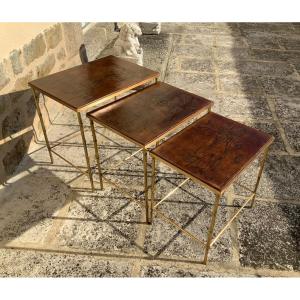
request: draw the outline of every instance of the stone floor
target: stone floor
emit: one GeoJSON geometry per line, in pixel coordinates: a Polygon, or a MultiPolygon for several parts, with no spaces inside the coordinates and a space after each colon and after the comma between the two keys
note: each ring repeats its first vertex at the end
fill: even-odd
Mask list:
{"type": "MultiPolygon", "coordinates": [[[[142,176],[141,156],[137,156],[120,167],[116,168],[117,163],[134,151],[136,147],[105,129],[98,127],[101,152],[106,178],[131,188],[125,196],[121,190],[106,182],[104,191],[90,192],[88,180],[56,156],[54,165],[49,164],[49,158],[43,142],[38,140],[24,159],[16,173],[0,191],[0,276],[63,276],[126,277],[130,276],[149,277],[250,277],[273,276],[300,276],[300,85],[300,24],[210,23],[163,23],[161,35],[156,36],[142,36],[140,40],[144,51],[145,66],[161,71],[161,80],[209,98],[215,102],[213,111],[271,133],[275,139],[259,188],[256,206],[251,210],[246,210],[230,227],[212,249],[209,264],[205,266],[199,263],[202,252],[196,244],[156,217],[152,226],[146,226],[144,213],[138,202],[131,202],[131,197],[141,198],[142,176]]],[[[200,235],[205,233],[212,201],[212,194],[190,182],[163,204],[162,209],[187,228],[200,235]]],[[[66,110],[53,121],[49,131],[50,140],[53,145],[66,134],[71,135],[56,147],[58,152],[72,159],[77,166],[84,166],[84,158],[75,115],[66,110]]],[[[218,228],[236,211],[232,204],[241,202],[248,195],[236,184],[226,195],[218,215],[218,228]]],[[[158,192],[160,197],[181,180],[181,176],[159,164],[159,175],[158,192]]],[[[253,184],[256,174],[257,161],[238,180],[245,185],[253,184]]],[[[94,161],[91,137],[86,126],[90,157],[94,161]]]]}

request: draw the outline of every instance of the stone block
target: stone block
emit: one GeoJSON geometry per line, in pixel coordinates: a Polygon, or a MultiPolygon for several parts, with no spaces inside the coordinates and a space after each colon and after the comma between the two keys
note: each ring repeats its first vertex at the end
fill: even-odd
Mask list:
{"type": "Polygon", "coordinates": [[[37,66],[36,71],[37,76],[39,77],[43,77],[49,74],[55,65],[55,56],[56,55],[52,54],[48,56],[47,56],[45,60],[41,65],[37,66]]]}
{"type": "Polygon", "coordinates": [[[159,34],[161,30],[161,23],[159,22],[151,22],[147,23],[145,22],[140,22],[139,25],[141,29],[143,34],[159,34]]]}
{"type": "Polygon", "coordinates": [[[24,45],[23,50],[23,55],[26,65],[28,65],[36,59],[40,57],[44,54],[46,50],[46,46],[45,42],[44,37],[42,34],[38,34],[34,39],[32,39],[30,43],[24,45]]]}
{"type": "Polygon", "coordinates": [[[15,75],[16,75],[22,72],[23,71],[23,67],[21,61],[21,51],[19,50],[13,50],[10,54],[10,58],[13,71],[15,75]]]}
{"type": "Polygon", "coordinates": [[[56,57],[58,60],[61,60],[65,58],[66,57],[66,53],[64,48],[61,48],[57,54],[56,57]]]}
{"type": "Polygon", "coordinates": [[[29,71],[27,74],[19,78],[15,81],[14,90],[20,91],[21,90],[27,89],[29,88],[28,83],[29,81],[33,80],[33,71],[29,71]]]}
{"type": "Polygon", "coordinates": [[[78,54],[79,48],[83,41],[83,37],[81,23],[70,23],[64,22],[66,23],[61,23],[63,35],[64,36],[66,52],[69,57],[73,57],[74,55],[78,54]]]}
{"type": "Polygon", "coordinates": [[[44,33],[47,46],[47,50],[52,49],[54,49],[59,43],[62,39],[62,34],[61,25],[59,24],[55,24],[55,25],[45,30],[44,33]]]}
{"type": "Polygon", "coordinates": [[[2,62],[0,65],[0,90],[4,88],[10,81],[10,79],[8,78],[4,68],[4,66],[2,62]]]}
{"type": "Polygon", "coordinates": [[[103,28],[103,23],[97,23],[93,26],[92,26],[85,31],[84,34],[83,40],[86,47],[87,53],[88,58],[90,61],[95,59],[100,52],[105,48],[109,41],[107,37],[107,30],[104,26],[103,28]]]}

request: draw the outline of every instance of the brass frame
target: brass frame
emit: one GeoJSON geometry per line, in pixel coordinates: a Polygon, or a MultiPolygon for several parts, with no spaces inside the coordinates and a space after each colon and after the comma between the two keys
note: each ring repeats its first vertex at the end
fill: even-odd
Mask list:
{"type": "MultiPolygon", "coordinates": [[[[51,164],[53,164],[53,157],[52,153],[62,159],[70,165],[72,166],[85,175],[87,175],[90,181],[92,191],[94,191],[94,186],[91,168],[90,164],[90,160],[88,154],[87,146],[84,132],[84,128],[81,115],[80,112],[76,112],[81,134],[84,151],[87,166],[87,170],[83,171],[61,155],[52,149],[54,147],[51,147],[48,138],[43,118],[39,104],[39,99],[36,93],[36,89],[32,87],[31,88],[34,96],[36,109],[40,120],[44,137],[50,158],[51,164]]],[[[44,92],[40,92],[43,96],[44,96],[44,92]]]]}
{"type": "MultiPolygon", "coordinates": [[[[46,146],[47,147],[51,163],[52,165],[54,161],[52,153],[59,157],[85,175],[88,176],[91,186],[91,190],[94,191],[95,189],[93,179],[92,169],[90,163],[86,141],[85,135],[84,131],[85,131],[82,120],[81,112],[85,111],[89,108],[95,106],[101,102],[111,99],[116,100],[117,96],[122,94],[142,85],[147,84],[152,82],[156,83],[158,79],[158,75],[156,76],[152,76],[138,83],[132,85],[121,91],[118,91],[111,94],[100,99],[94,101],[83,107],[81,107],[77,110],[75,110],[58,99],[44,91],[40,90],[40,89],[29,84],[33,94],[38,115],[41,124],[46,146]],[[52,149],[49,142],[43,117],[39,104],[39,98],[36,92],[37,90],[44,98],[46,94],[46,96],[52,99],[75,112],[76,112],[82,140],[86,162],[87,170],[83,171],[68,160],[52,149]]],[[[100,186],[103,190],[103,184],[101,172],[100,163],[98,166],[100,186]]],[[[94,147],[98,147],[94,128],[90,131],[92,131],[93,137],[94,147]]],[[[99,156],[97,160],[98,152],[95,160],[99,161],[99,156]]],[[[93,126],[92,122],[90,126],[93,126]]]]}
{"type": "MultiPolygon", "coordinates": [[[[103,178],[108,181],[103,175],[101,168],[100,159],[98,153],[99,148],[97,145],[97,141],[94,124],[93,123],[95,122],[108,129],[120,136],[140,147],[140,149],[128,157],[123,160],[118,166],[139,152],[143,150],[143,160],[144,182],[144,199],[146,211],[146,222],[150,225],[151,215],[150,217],[151,211],[149,208],[148,190],[149,192],[148,180],[147,155],[148,149],[152,146],[158,146],[159,143],[164,137],[173,132],[183,124],[191,119],[195,117],[200,117],[207,113],[210,109],[209,107],[207,110],[199,111],[192,114],[183,120],[176,127],[172,128],[162,135],[150,142],[146,145],[142,145],[110,127],[105,124],[98,122],[92,118],[88,116],[90,120],[91,124],[91,128],[93,136],[95,136],[96,142],[94,143],[95,155],[97,162],[99,178],[103,178]],[[97,151],[97,156],[96,154],[97,151]]],[[[116,186],[118,184],[113,184],[116,186]]]]}
{"type": "MultiPolygon", "coordinates": [[[[180,231],[194,240],[202,246],[205,250],[204,255],[203,262],[206,266],[208,260],[208,256],[210,249],[213,245],[221,236],[230,225],[237,217],[240,213],[246,206],[250,201],[250,206],[248,206],[249,209],[253,207],[256,194],[258,188],[262,173],[268,153],[269,148],[269,144],[264,150],[263,157],[260,164],[257,180],[253,191],[248,188],[246,189],[251,191],[251,194],[219,232],[218,232],[213,239],[214,229],[221,197],[223,196],[225,192],[234,182],[227,186],[225,190],[219,191],[214,188],[195,178],[178,168],[167,162],[161,158],[150,152],[152,159],[151,191],[150,210],[150,221],[152,224],[154,212],[161,218],[173,225],[180,231]],[[211,215],[210,223],[207,235],[206,242],[202,241],[192,233],[185,229],[175,221],[164,214],[158,207],[158,206],[180,188],[184,184],[189,180],[198,183],[212,191],[215,195],[215,199],[212,210],[211,215]],[[163,198],[159,200],[155,199],[155,193],[156,167],[156,159],[166,164],[180,173],[186,176],[187,178],[168,193],[163,198]]],[[[262,153],[259,152],[256,157],[262,153]]]]}

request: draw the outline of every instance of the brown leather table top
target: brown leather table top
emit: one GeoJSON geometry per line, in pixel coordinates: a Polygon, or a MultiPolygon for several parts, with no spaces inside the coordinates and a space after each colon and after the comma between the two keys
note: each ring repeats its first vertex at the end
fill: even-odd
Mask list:
{"type": "Polygon", "coordinates": [[[267,134],[214,113],[210,112],[151,151],[154,155],[208,185],[219,191],[224,191],[242,170],[262,152],[267,147],[272,143],[273,137],[267,134]]]}
{"type": "Polygon", "coordinates": [[[88,113],[87,116],[103,126],[107,127],[141,146],[145,146],[158,138],[196,114],[204,111],[212,106],[213,102],[165,83],[159,82],[136,93],[123,98],[113,103],[88,113]]]}
{"type": "Polygon", "coordinates": [[[31,81],[29,85],[62,104],[76,111],[82,109],[86,106],[98,101],[111,95],[117,95],[136,86],[141,85],[147,81],[158,77],[159,73],[146,68],[113,56],[109,56],[59,72],[31,81]]]}

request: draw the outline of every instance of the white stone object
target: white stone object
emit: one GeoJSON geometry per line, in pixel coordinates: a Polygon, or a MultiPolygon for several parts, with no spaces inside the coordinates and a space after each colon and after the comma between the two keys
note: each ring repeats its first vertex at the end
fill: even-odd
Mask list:
{"type": "Polygon", "coordinates": [[[137,23],[124,23],[120,29],[120,32],[118,37],[114,44],[112,51],[114,55],[136,63],[143,66],[143,50],[140,45],[138,38],[142,33],[141,29],[137,23]]]}

